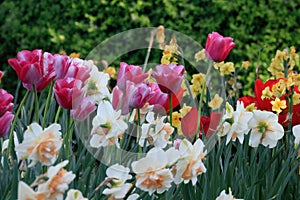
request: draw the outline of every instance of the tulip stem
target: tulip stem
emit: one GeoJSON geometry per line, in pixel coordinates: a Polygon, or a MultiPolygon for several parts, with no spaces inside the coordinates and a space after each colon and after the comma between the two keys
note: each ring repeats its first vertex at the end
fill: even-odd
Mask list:
{"type": "Polygon", "coordinates": [[[47,98],[45,107],[44,112],[43,120],[42,124],[42,128],[46,127],[45,126],[47,113],[49,108],[50,102],[52,98],[53,94],[52,90],[53,84],[53,82],[51,82],[50,87],[49,89],[47,98]]]}
{"type": "Polygon", "coordinates": [[[61,109],[61,106],[58,106],[58,109],[55,116],[55,120],[54,123],[57,123],[58,121],[61,109]]]}
{"type": "Polygon", "coordinates": [[[170,121],[169,119],[170,122],[171,127],[172,125],[172,115],[173,111],[172,98],[172,94],[169,94],[169,101],[170,111],[169,116],[170,114],[170,121]]]}
{"type": "MultiPolygon", "coordinates": [[[[13,137],[14,128],[16,124],[18,117],[20,113],[21,109],[25,103],[26,100],[29,94],[29,90],[28,89],[24,96],[19,106],[18,107],[18,108],[15,115],[10,129],[9,138],[8,149],[7,147],[8,151],[8,154],[6,155],[10,155],[10,151],[11,152],[14,152],[14,141],[13,143],[14,139],[13,137]]],[[[14,154],[11,155],[13,157],[16,155],[14,154]]]]}
{"type": "Polygon", "coordinates": [[[39,113],[38,115],[39,109],[39,105],[37,91],[35,83],[33,86],[34,88],[34,94],[35,108],[35,120],[38,124],[39,122],[39,113]]]}
{"type": "Polygon", "coordinates": [[[64,139],[65,139],[65,155],[67,160],[71,159],[69,158],[70,156],[70,143],[72,142],[73,132],[72,126],[73,124],[73,120],[70,116],[68,122],[67,126],[67,130],[66,130],[67,132],[64,139]]]}

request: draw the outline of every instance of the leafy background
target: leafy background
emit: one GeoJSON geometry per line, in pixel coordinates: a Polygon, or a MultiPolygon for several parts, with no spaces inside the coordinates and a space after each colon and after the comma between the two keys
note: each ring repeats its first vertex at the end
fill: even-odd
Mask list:
{"type": "Polygon", "coordinates": [[[252,1],[242,0],[238,1],[234,0],[224,1],[220,0],[180,1],[158,0],[146,1],[138,0],[134,1],[98,0],[89,1],[83,0],[74,1],[46,0],[37,1],[29,0],[4,0],[0,6],[0,69],[5,71],[8,75],[2,86],[12,93],[15,89],[17,82],[15,72],[8,66],[7,59],[11,57],[16,57],[17,52],[24,49],[34,50],[38,48],[54,53],[64,50],[69,54],[73,52],[80,52],[82,59],[98,44],[109,37],[126,30],[141,27],[155,27],[162,24],[167,28],[181,32],[189,36],[204,46],[207,34],[213,31],[219,32],[223,35],[233,37],[236,45],[228,59],[239,65],[244,60],[248,60],[252,63],[249,70],[250,74],[244,82],[244,90],[250,90],[253,86],[254,72],[258,62],[258,55],[262,48],[261,58],[262,68],[261,73],[265,74],[266,69],[275,53],[276,49],[283,49],[292,45],[298,49],[300,42],[300,31],[298,22],[300,21],[300,4],[293,0],[275,1],[270,2],[258,0],[252,1]]]}

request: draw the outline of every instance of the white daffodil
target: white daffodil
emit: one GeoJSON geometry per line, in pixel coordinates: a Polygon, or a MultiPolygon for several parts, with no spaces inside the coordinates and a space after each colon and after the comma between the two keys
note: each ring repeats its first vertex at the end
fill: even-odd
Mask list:
{"type": "Polygon", "coordinates": [[[35,191],[25,183],[21,181],[20,181],[18,185],[18,200],[42,200],[46,199],[47,195],[46,193],[38,192],[35,191]]]}
{"type": "Polygon", "coordinates": [[[179,158],[179,152],[174,148],[169,148],[166,152],[159,148],[153,148],[147,153],[146,157],[132,163],[132,169],[136,176],[136,187],[142,189],[140,190],[147,191],[151,196],[155,192],[160,194],[169,189],[174,179],[171,171],[168,167],[172,166],[179,158]]]}
{"type": "Polygon", "coordinates": [[[67,194],[67,198],[66,196],[65,200],[89,200],[86,198],[84,198],[81,192],[81,191],[73,189],[70,189],[67,194]]]}
{"type": "Polygon", "coordinates": [[[252,128],[251,134],[250,136],[249,145],[253,147],[257,147],[260,143],[261,144],[265,146],[269,146],[269,148],[272,148],[276,146],[278,140],[280,140],[284,135],[284,131],[283,126],[278,123],[278,116],[275,114],[271,112],[266,111],[254,110],[253,113],[253,117],[249,122],[248,124],[250,128],[252,128]]]}
{"type": "Polygon", "coordinates": [[[195,185],[197,181],[197,176],[201,174],[206,172],[206,169],[202,161],[205,160],[205,156],[207,153],[206,149],[204,152],[204,145],[201,139],[197,139],[193,146],[187,139],[185,139],[180,143],[179,150],[180,154],[180,158],[177,163],[176,166],[176,172],[175,176],[174,181],[176,184],[180,184],[183,180],[186,185],[189,181],[192,181],[192,184],[195,185]]]}
{"type": "Polygon", "coordinates": [[[107,179],[111,179],[110,180],[108,184],[109,188],[106,188],[103,192],[103,194],[107,195],[114,198],[115,199],[120,199],[124,198],[132,186],[132,184],[130,183],[125,183],[127,180],[133,178],[131,177],[133,176],[129,175],[130,169],[118,164],[115,164],[107,169],[106,173],[107,177],[107,179]]]}
{"type": "MultiPolygon", "coordinates": [[[[230,140],[235,141],[237,137],[241,144],[242,144],[244,140],[244,135],[248,133],[250,129],[248,126],[248,121],[252,118],[253,114],[245,110],[243,102],[237,101],[236,111],[232,112],[232,116],[233,122],[231,125],[231,127],[228,133],[227,132],[226,144],[228,144],[230,140]]],[[[228,125],[227,123],[225,126],[228,125]]]]}
{"type": "Polygon", "coordinates": [[[224,189],[216,199],[217,200],[244,200],[242,199],[238,199],[234,198],[234,195],[233,197],[230,187],[229,190],[229,194],[226,194],[225,190],[224,189]]]}
{"type": "Polygon", "coordinates": [[[94,103],[98,103],[105,98],[111,99],[111,95],[107,86],[108,84],[109,78],[110,80],[109,74],[102,72],[101,73],[95,65],[92,66],[92,70],[90,73],[90,78],[88,79],[87,88],[87,95],[94,103]]]}
{"type": "Polygon", "coordinates": [[[139,145],[144,147],[144,143],[146,139],[146,146],[149,146],[150,144],[156,146],[154,147],[164,148],[168,145],[166,144],[172,143],[168,140],[170,139],[170,135],[173,133],[174,129],[169,123],[164,123],[166,116],[164,116],[160,118],[155,119],[154,117],[154,113],[153,112],[149,112],[146,116],[147,124],[145,122],[142,126],[142,134],[139,140],[139,145]]]}
{"type": "Polygon", "coordinates": [[[90,145],[95,148],[116,145],[119,147],[119,142],[118,140],[123,134],[127,128],[127,125],[123,120],[121,116],[121,111],[115,111],[112,106],[110,102],[106,101],[101,101],[98,106],[97,114],[93,120],[92,123],[93,127],[92,130],[92,136],[90,140],[90,145]]]}
{"type": "Polygon", "coordinates": [[[72,171],[69,172],[62,168],[64,167],[68,164],[68,160],[66,160],[54,166],[49,167],[47,172],[46,175],[49,179],[44,183],[40,184],[38,187],[38,192],[45,194],[47,194],[46,199],[51,199],[62,200],[64,194],[67,189],[68,191],[68,185],[72,182],[76,175],[71,172],[72,171]]]}
{"type": "Polygon", "coordinates": [[[26,159],[27,158],[32,161],[29,166],[30,167],[34,166],[39,160],[43,165],[51,166],[55,162],[59,153],[62,144],[61,131],[60,133],[61,126],[58,124],[52,124],[47,128],[43,130],[41,126],[36,123],[32,123],[24,133],[24,138],[23,142],[15,147],[15,149],[20,160],[26,159]]]}
{"type": "Polygon", "coordinates": [[[294,143],[296,148],[299,144],[300,142],[300,125],[297,125],[293,127],[292,130],[293,134],[295,138],[294,143]]]}

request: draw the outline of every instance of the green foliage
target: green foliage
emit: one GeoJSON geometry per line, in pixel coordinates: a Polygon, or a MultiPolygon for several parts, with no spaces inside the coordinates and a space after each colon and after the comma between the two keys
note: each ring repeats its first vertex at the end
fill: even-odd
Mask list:
{"type": "MultiPolygon", "coordinates": [[[[97,45],[104,40],[120,32],[134,28],[163,25],[167,28],[182,32],[200,43],[204,46],[207,34],[213,31],[218,31],[223,35],[233,37],[236,45],[228,59],[240,64],[242,60],[250,60],[252,64],[249,70],[251,79],[255,78],[255,69],[258,63],[258,54],[261,48],[264,47],[261,57],[262,65],[261,73],[265,74],[266,69],[277,49],[282,49],[293,45],[299,48],[300,40],[300,30],[297,25],[300,20],[299,4],[295,1],[278,1],[267,4],[264,0],[249,1],[245,0],[239,1],[200,0],[196,1],[181,1],[175,2],[164,0],[156,0],[151,3],[140,0],[134,2],[101,0],[89,1],[82,0],[76,1],[67,0],[63,1],[47,1],[17,0],[13,1],[5,0],[1,3],[0,14],[0,38],[1,42],[0,55],[0,69],[6,71],[11,80],[2,83],[11,93],[17,84],[15,72],[7,65],[7,58],[16,57],[17,52],[24,49],[34,50],[38,48],[54,53],[64,50],[68,53],[74,52],[80,52],[83,58],[97,45]]],[[[253,81],[245,81],[245,91],[253,87],[253,81]]]]}

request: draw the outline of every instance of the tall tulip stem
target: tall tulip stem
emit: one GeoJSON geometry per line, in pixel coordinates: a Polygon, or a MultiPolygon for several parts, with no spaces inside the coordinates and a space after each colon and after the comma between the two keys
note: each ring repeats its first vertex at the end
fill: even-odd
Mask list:
{"type": "Polygon", "coordinates": [[[50,87],[49,89],[47,98],[45,107],[44,112],[43,120],[42,125],[43,129],[45,126],[47,113],[49,108],[50,102],[53,96],[53,91],[52,86],[53,88],[53,82],[51,82],[50,87]]]}
{"type": "Polygon", "coordinates": [[[170,122],[171,127],[172,125],[172,115],[173,111],[172,98],[172,94],[169,94],[169,101],[170,111],[169,116],[170,114],[170,121],[169,119],[170,122]]]}
{"type": "Polygon", "coordinates": [[[34,94],[35,108],[35,120],[38,124],[39,122],[39,115],[38,117],[39,113],[38,115],[39,109],[39,105],[37,92],[36,85],[34,85],[34,92],[33,90],[34,94]]]}

